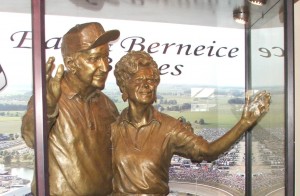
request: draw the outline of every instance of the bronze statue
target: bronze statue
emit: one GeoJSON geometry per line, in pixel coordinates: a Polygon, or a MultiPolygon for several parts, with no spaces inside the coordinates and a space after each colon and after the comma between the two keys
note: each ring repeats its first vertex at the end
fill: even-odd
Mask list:
{"type": "Polygon", "coordinates": [[[251,102],[249,96],[246,96],[246,101],[243,114],[240,120],[233,128],[220,138],[212,142],[210,142],[192,133],[190,126],[186,126],[181,121],[159,112],[152,105],[156,99],[156,92],[160,79],[159,71],[156,63],[149,54],[140,51],[138,52],[133,51],[123,56],[116,65],[114,73],[124,101],[128,100],[129,105],[112,125],[113,173],[113,195],[120,195],[127,194],[132,195],[136,194],[165,195],[169,194],[168,179],[168,175],[171,158],[175,154],[200,162],[204,160],[213,160],[230,148],[236,141],[268,111],[270,102],[270,94],[265,92],[260,92],[251,102]]]}
{"type": "MultiPolygon", "coordinates": [[[[101,90],[104,89],[107,76],[111,68],[108,61],[109,49],[108,43],[119,38],[119,30],[104,31],[102,25],[95,22],[90,23],[79,24],[69,30],[63,37],[61,50],[66,70],[64,71],[64,66],[60,64],[54,77],[51,76],[54,68],[54,58],[50,57],[46,65],[47,111],[48,115],[49,135],[48,142],[49,164],[49,173],[50,195],[72,196],[95,195],[107,195],[111,193],[112,189],[111,147],[110,136],[110,125],[116,118],[119,114],[114,104],[101,90]]],[[[30,99],[27,112],[23,118],[22,125],[22,136],[28,146],[34,148],[33,100],[30,99]]],[[[35,184],[33,179],[32,187],[32,191],[35,192],[35,184]]]]}

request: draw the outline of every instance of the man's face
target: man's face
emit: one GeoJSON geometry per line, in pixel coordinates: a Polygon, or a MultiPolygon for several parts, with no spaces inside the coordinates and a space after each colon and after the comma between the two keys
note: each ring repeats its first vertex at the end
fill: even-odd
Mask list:
{"type": "Polygon", "coordinates": [[[75,75],[77,76],[79,80],[89,87],[93,87],[101,89],[104,89],[106,80],[109,72],[112,69],[109,65],[108,59],[109,51],[108,44],[105,44],[93,49],[86,51],[77,53],[74,58],[74,61],[76,69],[75,75]]]}
{"type": "Polygon", "coordinates": [[[145,104],[149,105],[153,103],[155,101],[156,97],[156,90],[158,85],[158,81],[153,70],[153,68],[149,67],[139,67],[139,70],[132,76],[130,80],[128,80],[125,86],[125,89],[128,95],[129,102],[133,102],[137,104],[145,104]]]}

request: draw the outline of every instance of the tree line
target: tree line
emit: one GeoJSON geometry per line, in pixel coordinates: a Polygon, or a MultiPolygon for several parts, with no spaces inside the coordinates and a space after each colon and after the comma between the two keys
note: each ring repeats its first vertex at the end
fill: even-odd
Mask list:
{"type": "Polygon", "coordinates": [[[16,104],[0,104],[0,111],[24,111],[28,108],[27,107],[26,105],[16,104]]]}

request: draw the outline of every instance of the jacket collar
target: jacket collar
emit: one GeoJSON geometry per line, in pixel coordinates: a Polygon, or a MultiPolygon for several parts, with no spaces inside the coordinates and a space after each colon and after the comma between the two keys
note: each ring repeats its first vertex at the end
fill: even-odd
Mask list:
{"type": "MultiPolygon", "coordinates": [[[[161,113],[156,110],[153,106],[151,106],[152,114],[152,115],[148,123],[149,124],[153,121],[155,121],[159,123],[160,125],[162,122],[162,118],[161,113]]],[[[121,113],[119,117],[118,123],[126,122],[131,123],[128,117],[128,107],[124,109],[121,113]]]]}

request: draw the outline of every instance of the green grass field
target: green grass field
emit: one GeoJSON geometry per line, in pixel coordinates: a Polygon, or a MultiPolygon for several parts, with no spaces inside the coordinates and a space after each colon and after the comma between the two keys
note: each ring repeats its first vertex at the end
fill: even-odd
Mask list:
{"type": "MultiPolygon", "coordinates": [[[[228,97],[222,97],[217,99],[201,100],[204,104],[215,104],[216,106],[211,111],[201,112],[192,112],[191,110],[185,111],[162,111],[165,113],[175,118],[184,117],[193,124],[197,120],[204,119],[205,124],[200,127],[220,127],[229,128],[233,126],[240,118],[243,112],[239,111],[236,111],[236,106],[228,104],[228,97]]],[[[284,112],[283,95],[272,95],[272,102],[269,111],[260,123],[261,126],[270,128],[275,127],[283,127],[284,123],[284,112]]],[[[15,112],[10,111],[10,116],[0,116],[0,133],[16,133],[20,132],[21,123],[21,119],[24,112],[17,111],[15,112]]],[[[190,103],[194,101],[190,97],[164,96],[164,99],[170,100],[175,99],[178,105],[185,103],[190,103]]],[[[116,105],[120,111],[127,107],[128,103],[123,101],[118,96],[117,100],[116,105]]],[[[162,105],[165,107],[168,105],[162,105]]]]}
{"type": "MultiPolygon", "coordinates": [[[[200,101],[204,104],[216,104],[216,106],[213,110],[204,112],[180,111],[182,112],[176,111],[168,111],[164,110],[163,112],[175,118],[184,117],[193,124],[197,119],[198,122],[201,118],[205,120],[205,125],[202,127],[220,127],[229,128],[233,126],[241,117],[243,111],[238,111],[235,109],[241,107],[241,105],[234,105],[228,104],[228,97],[221,97],[216,100],[214,99],[200,101]]],[[[264,117],[260,122],[261,126],[266,127],[283,127],[284,121],[284,112],[283,95],[281,94],[279,95],[272,95],[272,99],[270,107],[270,110],[264,117]]],[[[178,105],[185,103],[190,103],[194,101],[189,97],[168,96],[164,96],[164,99],[170,100],[175,99],[178,105]]],[[[120,111],[127,107],[128,103],[126,102],[124,103],[120,98],[116,104],[116,105],[120,111]]],[[[162,104],[165,108],[167,105],[162,104]]]]}
{"type": "Polygon", "coordinates": [[[0,116],[0,133],[19,133],[20,131],[21,125],[21,121],[23,114],[24,116],[24,111],[2,111],[6,113],[8,112],[9,114],[9,116],[0,116]]]}

